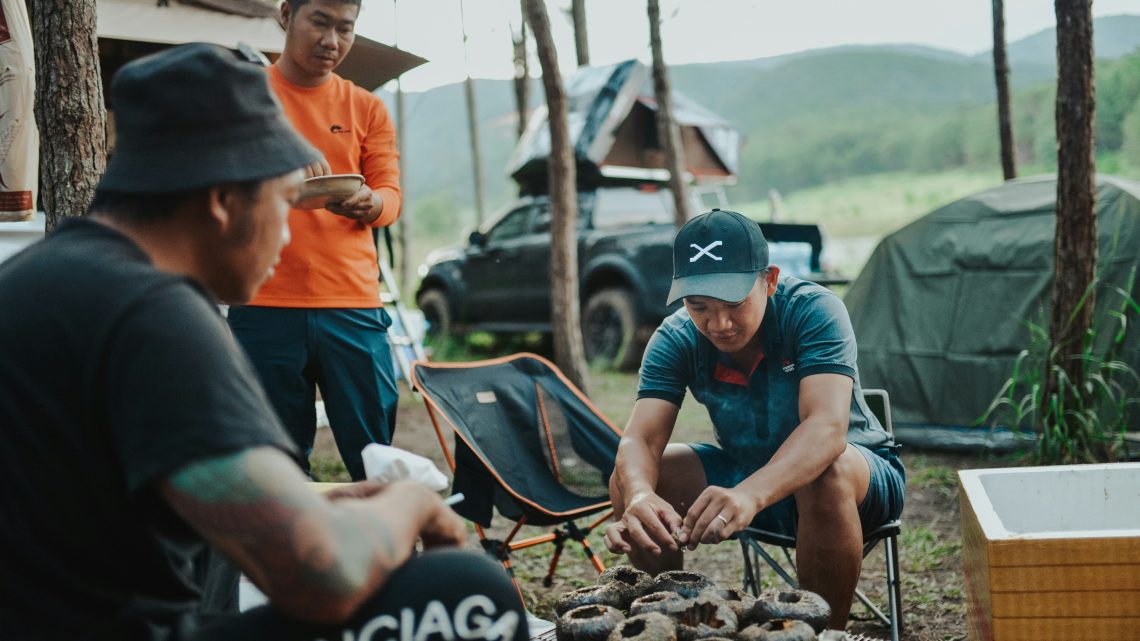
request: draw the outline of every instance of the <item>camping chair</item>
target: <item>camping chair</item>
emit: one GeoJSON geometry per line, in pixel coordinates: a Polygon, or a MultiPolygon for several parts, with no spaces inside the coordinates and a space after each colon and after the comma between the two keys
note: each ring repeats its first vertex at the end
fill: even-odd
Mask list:
{"type": "MultiPolygon", "coordinates": [[[[798,588],[798,582],[793,575],[794,569],[789,571],[774,555],[762,546],[767,545],[779,548],[788,567],[795,568],[790,550],[795,548],[796,541],[794,537],[753,528],[747,528],[735,536],[740,543],[744,564],[743,588],[759,596],[760,588],[759,572],[761,559],[785,582],[794,588],[798,588]]],[[[884,545],[887,577],[888,615],[878,608],[861,589],[856,589],[855,596],[877,618],[891,629],[891,641],[898,641],[903,625],[901,614],[901,591],[897,537],[901,531],[901,521],[895,520],[881,526],[865,536],[863,547],[863,557],[867,556],[881,541],[884,545]]],[[[864,400],[888,433],[893,434],[888,392],[880,389],[863,389],[864,400]]]]}
{"type": "Polygon", "coordinates": [[[460,515],[472,521],[485,549],[501,561],[514,580],[509,556],[513,551],[546,543],[555,544],[544,586],[550,586],[566,540],[578,542],[599,573],[605,568],[586,540],[589,533],[613,515],[607,487],[621,433],[550,361],[536,355],[523,353],[502,358],[466,363],[444,363],[417,361],[412,365],[413,382],[422,395],[454,478],[452,493],[462,492],[466,498],[454,507],[460,515]],[[516,524],[504,541],[488,539],[484,529],[490,526],[494,509],[516,524]],[[555,526],[552,532],[517,541],[513,540],[523,525],[555,526]],[[454,453],[449,447],[440,420],[454,433],[454,453]],[[604,513],[583,527],[576,520],[604,513]]]}

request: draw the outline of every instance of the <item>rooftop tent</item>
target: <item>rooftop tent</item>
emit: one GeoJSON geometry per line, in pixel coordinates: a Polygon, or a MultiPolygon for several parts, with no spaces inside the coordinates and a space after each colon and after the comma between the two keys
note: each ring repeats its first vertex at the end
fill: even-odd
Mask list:
{"type": "MultiPolygon", "coordinates": [[[[905,424],[919,431],[939,426],[969,426],[976,423],[1012,371],[1015,357],[1031,343],[1027,322],[1047,327],[1054,259],[1056,176],[1042,176],[1015,180],[946,205],[883,239],[845,297],[859,344],[859,368],[864,387],[889,389],[896,425],[905,424]]],[[[1098,264],[1097,318],[1103,318],[1105,309],[1119,309],[1122,298],[1116,287],[1128,289],[1128,277],[1140,270],[1140,182],[1101,174],[1097,179],[1098,264]]],[[[1140,370],[1140,331],[1132,330],[1126,338],[1123,359],[1140,370]]]]}
{"type": "MultiPolygon", "coordinates": [[[[662,149],[658,143],[655,122],[656,103],[650,69],[635,59],[611,65],[582,68],[567,78],[568,124],[581,179],[587,182],[623,178],[663,181],[668,178],[662,149]]],[[[739,169],[740,134],[729,122],[674,90],[672,94],[674,118],[680,124],[687,169],[697,183],[734,183],[739,169]]],[[[508,174],[518,182],[523,192],[544,192],[546,183],[546,160],[551,150],[545,105],[535,111],[507,166],[508,174]]]]}
{"type": "MultiPolygon", "coordinates": [[[[105,80],[122,64],[133,58],[172,45],[190,42],[209,42],[232,48],[242,41],[272,57],[280,53],[285,38],[275,18],[261,10],[253,11],[264,3],[248,0],[198,0],[204,6],[174,3],[163,4],[152,0],[98,0],[97,5],[97,28],[105,80]],[[243,11],[263,16],[238,15],[243,11]]],[[[426,61],[421,57],[358,35],[355,44],[337,71],[342,76],[371,91],[426,61]]]]}

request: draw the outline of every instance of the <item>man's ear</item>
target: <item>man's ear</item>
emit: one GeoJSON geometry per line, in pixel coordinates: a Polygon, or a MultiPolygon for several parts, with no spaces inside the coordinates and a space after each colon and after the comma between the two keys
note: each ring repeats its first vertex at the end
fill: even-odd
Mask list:
{"type": "Polygon", "coordinates": [[[208,188],[205,193],[206,203],[206,208],[211,226],[216,228],[223,236],[233,222],[234,203],[233,198],[233,190],[224,185],[216,185],[208,188]]]}
{"type": "Polygon", "coordinates": [[[770,265],[765,276],[766,283],[767,295],[769,297],[773,296],[776,292],[780,270],[778,266],[770,265]]]}
{"type": "Polygon", "coordinates": [[[289,23],[291,19],[291,7],[286,0],[282,0],[280,4],[278,18],[278,22],[282,29],[288,31],[289,23]]]}
{"type": "Polygon", "coordinates": [[[251,195],[248,188],[240,184],[232,183],[210,187],[206,192],[207,206],[212,227],[217,233],[217,239],[231,245],[244,246],[252,238],[254,231],[254,220],[251,207],[257,196],[251,195]]]}

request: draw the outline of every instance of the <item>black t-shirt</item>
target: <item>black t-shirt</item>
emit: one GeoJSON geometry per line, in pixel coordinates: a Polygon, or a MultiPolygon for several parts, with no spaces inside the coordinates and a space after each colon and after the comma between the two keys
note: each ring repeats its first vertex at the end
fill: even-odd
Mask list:
{"type": "Polygon", "coordinates": [[[156,483],[191,462],[255,446],[271,445],[295,453],[250,366],[206,292],[188,278],[157,271],[140,248],[122,234],[92,220],[78,219],[63,223],[51,236],[0,265],[0,639],[165,639],[178,636],[200,595],[191,578],[191,559],[203,542],[159,497],[156,483]]]}

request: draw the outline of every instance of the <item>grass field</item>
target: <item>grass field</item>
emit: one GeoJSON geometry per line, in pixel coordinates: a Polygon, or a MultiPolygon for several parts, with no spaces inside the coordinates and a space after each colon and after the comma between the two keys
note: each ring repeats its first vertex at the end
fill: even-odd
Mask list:
{"type": "MultiPolygon", "coordinates": [[[[1000,174],[962,170],[935,174],[894,173],[847,179],[827,185],[789,194],[782,202],[777,220],[783,222],[820,223],[826,236],[823,260],[825,267],[853,279],[857,276],[879,241],[885,236],[941,206],[968,195],[1000,184],[1000,174]]],[[[772,208],[768,200],[737,204],[741,212],[758,220],[769,220],[772,208]]]]}
{"type": "MultiPolygon", "coordinates": [[[[783,222],[813,222],[821,224],[831,238],[847,238],[886,235],[936,208],[975,192],[1001,184],[1001,174],[975,172],[962,170],[935,174],[893,173],[847,179],[827,185],[792,193],[783,198],[779,220],[783,222]]],[[[740,212],[759,220],[767,220],[772,212],[768,200],[737,204],[740,212]]]]}

